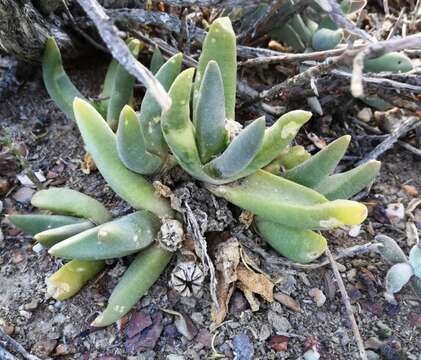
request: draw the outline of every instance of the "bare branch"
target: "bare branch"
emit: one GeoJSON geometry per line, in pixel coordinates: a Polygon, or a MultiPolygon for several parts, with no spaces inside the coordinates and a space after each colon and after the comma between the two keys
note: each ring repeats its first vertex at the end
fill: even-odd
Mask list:
{"type": "Polygon", "coordinates": [[[171,104],[171,99],[161,84],[148,69],[135,59],[122,39],[118,36],[118,29],[114,26],[109,17],[98,3],[96,0],[78,0],[79,3],[94,23],[101,37],[115,59],[124,66],[126,70],[134,76],[149,89],[154,97],[164,110],[167,110],[171,104]]]}
{"type": "Polygon", "coordinates": [[[339,4],[336,0],[326,0],[329,4],[331,8],[331,11],[329,11],[329,15],[339,28],[342,28],[351,33],[359,37],[371,42],[376,42],[377,40],[373,37],[363,30],[357,27],[353,22],[349,20],[343,12],[339,4]]]}
{"type": "Polygon", "coordinates": [[[357,166],[366,162],[370,160],[377,159],[381,155],[388,150],[393,147],[393,146],[399,139],[410,131],[421,125],[421,119],[416,116],[410,116],[405,119],[396,130],[395,130],[384,140],[379,144],[361,160],[356,164],[357,166]]]}
{"type": "Polygon", "coordinates": [[[24,347],[11,337],[8,335],[0,328],[0,340],[8,349],[20,354],[24,359],[29,360],[40,360],[37,356],[29,354],[24,348],[24,347]]]}
{"type": "Polygon", "coordinates": [[[349,297],[335,261],[328,247],[325,252],[325,253],[328,258],[332,268],[336,281],[338,285],[347,314],[351,323],[352,328],[359,352],[362,360],[368,360],[367,356],[362,338],[352,309],[349,297]]]}
{"type": "Polygon", "coordinates": [[[369,45],[358,53],[354,58],[353,63],[353,68],[351,84],[351,92],[354,97],[362,97],[364,94],[362,80],[364,66],[364,62],[366,59],[378,57],[392,51],[399,51],[404,49],[421,48],[421,33],[410,35],[404,38],[387,40],[369,45]]]}

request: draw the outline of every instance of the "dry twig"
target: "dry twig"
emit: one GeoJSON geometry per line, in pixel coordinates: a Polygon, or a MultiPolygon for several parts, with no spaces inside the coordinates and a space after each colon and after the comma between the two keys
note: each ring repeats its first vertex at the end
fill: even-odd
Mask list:
{"type": "MultiPolygon", "coordinates": [[[[290,261],[278,256],[273,256],[261,248],[257,247],[250,250],[255,252],[262,256],[267,262],[274,264],[278,264],[304,270],[314,270],[326,266],[330,264],[329,260],[324,260],[319,263],[305,264],[297,263],[290,261]]],[[[374,251],[379,245],[375,243],[367,243],[362,245],[358,245],[348,248],[338,250],[334,256],[335,260],[343,258],[352,257],[365,254],[371,251],[374,251]]]]}
{"type": "MultiPolygon", "coordinates": [[[[12,350],[17,353],[21,355],[27,360],[40,360],[37,356],[29,354],[24,348],[24,347],[11,337],[5,333],[4,333],[2,329],[0,327],[0,342],[6,347],[10,350],[12,350]]],[[[4,359],[2,358],[0,357],[0,359],[4,359]]],[[[7,350],[6,353],[8,353],[7,350]]]]}
{"type": "Polygon", "coordinates": [[[382,154],[386,151],[390,149],[399,139],[410,131],[421,125],[421,119],[416,116],[410,116],[405,119],[396,130],[392,133],[384,140],[379,144],[370,152],[362,159],[356,164],[357,166],[366,162],[370,160],[376,159],[382,154]]]}
{"type": "Polygon", "coordinates": [[[146,67],[136,60],[122,39],[118,36],[118,30],[113,24],[108,16],[96,0],[78,0],[79,3],[94,23],[105,44],[111,52],[114,58],[125,67],[128,72],[134,76],[149,89],[157,101],[165,111],[171,106],[171,99],[161,84],[146,67]]]}
{"type": "Polygon", "coordinates": [[[367,356],[362,338],[354,315],[346,289],[341,276],[337,267],[335,260],[330,251],[328,247],[325,252],[325,253],[328,258],[330,263],[341,294],[344,305],[351,324],[355,339],[359,350],[360,356],[362,360],[367,360],[367,356]]]}
{"type": "Polygon", "coordinates": [[[364,94],[362,80],[363,76],[364,62],[366,59],[378,57],[392,51],[399,51],[404,49],[419,48],[421,47],[421,33],[417,33],[400,39],[393,39],[371,44],[362,50],[354,57],[353,64],[353,68],[351,84],[351,92],[354,97],[362,97],[364,94]]]}

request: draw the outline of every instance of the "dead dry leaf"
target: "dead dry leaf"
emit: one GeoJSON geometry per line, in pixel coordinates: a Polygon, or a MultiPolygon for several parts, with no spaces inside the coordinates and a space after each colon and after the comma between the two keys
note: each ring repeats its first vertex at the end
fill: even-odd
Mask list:
{"type": "Polygon", "coordinates": [[[419,192],[418,191],[415,186],[406,184],[401,186],[403,187],[402,188],[405,193],[411,196],[417,196],[419,192]]]}
{"type": "Polygon", "coordinates": [[[216,247],[215,254],[215,266],[216,268],[224,279],[224,282],[228,284],[236,281],[237,277],[236,270],[240,262],[240,245],[237,239],[231,238],[226,241],[220,244],[216,247]]]}
{"type": "Polygon", "coordinates": [[[218,301],[218,307],[215,306],[215,304],[212,304],[211,317],[212,322],[214,327],[222,323],[225,318],[228,311],[228,306],[235,287],[234,283],[228,283],[224,282],[223,276],[218,276],[217,286],[216,293],[218,301]]]}
{"type": "Polygon", "coordinates": [[[268,276],[254,272],[248,269],[243,265],[239,265],[237,268],[237,273],[238,281],[242,283],[246,289],[250,291],[263,297],[266,301],[273,302],[273,290],[274,284],[268,276]]]}
{"type": "Polygon", "coordinates": [[[286,294],[282,293],[275,293],[274,296],[275,300],[277,301],[288,308],[296,312],[300,312],[301,311],[300,304],[295,301],[292,297],[286,294]]]}
{"type": "Polygon", "coordinates": [[[247,229],[252,224],[254,217],[254,216],[251,212],[247,210],[243,210],[239,217],[239,221],[247,226],[247,229]]]}
{"type": "Polygon", "coordinates": [[[253,312],[255,312],[259,310],[260,308],[260,303],[258,299],[254,296],[253,292],[248,289],[243,283],[237,283],[237,288],[241,290],[243,293],[246,299],[249,304],[252,311],[253,312]]]}
{"type": "Polygon", "coordinates": [[[96,165],[93,158],[92,157],[89,153],[85,153],[82,164],[81,165],[81,169],[84,174],[89,175],[89,174],[97,169],[96,165]]]}

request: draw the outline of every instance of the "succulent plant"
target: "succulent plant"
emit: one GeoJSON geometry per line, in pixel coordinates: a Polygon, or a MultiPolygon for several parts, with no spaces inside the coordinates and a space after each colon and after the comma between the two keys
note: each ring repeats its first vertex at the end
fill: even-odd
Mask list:
{"type": "MultiPolygon", "coordinates": [[[[61,55],[54,38],[49,38],[46,43],[42,63],[44,83],[50,96],[61,110],[70,118],[74,119],[73,108],[73,102],[74,98],[84,98],[84,97],[70,79],[64,70],[61,55]]],[[[93,100],[92,103],[106,118],[110,126],[114,129],[117,127],[118,117],[124,105],[129,103],[133,95],[134,77],[127,72],[123,66],[113,59],[108,68],[101,93],[98,100],[93,100]]],[[[129,48],[136,58],[144,45],[136,39],[129,39],[127,43],[129,48]]]]}
{"type": "MultiPolygon", "coordinates": [[[[338,27],[316,0],[311,4],[307,14],[296,14],[285,24],[274,28],[269,32],[269,36],[288,45],[296,51],[301,52],[311,50],[316,51],[320,51],[332,49],[338,46],[344,40],[344,31],[338,27]],[[315,15],[313,19],[311,15],[315,15]]],[[[376,73],[385,71],[394,72],[407,72],[412,70],[413,66],[409,58],[402,53],[395,52],[391,52],[373,59],[366,59],[364,66],[364,71],[376,73]]],[[[340,4],[342,11],[347,15],[351,15],[359,11],[364,8],[367,2],[364,0],[343,0],[340,4]]],[[[292,1],[288,1],[289,6],[292,6],[292,1]]]]}
{"type": "Polygon", "coordinates": [[[54,230],[54,240],[45,243],[51,255],[72,259],[55,278],[59,282],[83,265],[87,267],[86,276],[80,276],[75,280],[83,284],[94,272],[89,267],[111,258],[137,254],[135,258],[112,293],[106,309],[94,322],[93,326],[107,326],[127,313],[156,280],[170,261],[172,255],[159,240],[168,222],[177,218],[168,201],[155,192],[153,186],[143,175],[159,175],[177,164],[213,193],[255,214],[256,228],[263,238],[276,250],[294,261],[309,262],[321,255],[326,248],[326,239],[316,231],[361,223],[367,215],[367,208],[358,202],[345,200],[371,183],[379,170],[379,162],[373,161],[341,174],[331,174],[347,149],[350,138],[345,136],[333,142],[312,157],[302,147],[289,145],[299,130],[311,117],[311,113],[299,110],[284,114],[271,127],[266,128],[264,117],[255,120],[238,133],[241,124],[235,123],[236,61],[235,35],[228,18],[219,18],[213,22],[205,39],[195,78],[193,68],[179,73],[181,66],[181,53],[172,57],[156,72],[156,76],[169,91],[172,102],[171,107],[162,113],[156,101],[146,92],[138,115],[128,104],[120,112],[117,133],[113,132],[98,107],[80,98],[74,99],[72,112],[86,147],[109,186],[137,211],[112,221],[100,203],[81,194],[73,197],[60,196],[55,189],[37,193],[32,201],[34,205],[57,213],[59,215],[17,215],[9,218],[15,225],[41,239],[52,239],[44,233],[54,230]],[[72,199],[83,205],[75,206],[72,199]]]}
{"type": "Polygon", "coordinates": [[[380,244],[378,251],[385,260],[393,266],[388,271],[385,278],[386,296],[387,299],[394,299],[393,294],[398,292],[409,282],[417,296],[421,298],[421,248],[420,244],[417,244],[412,247],[409,253],[409,259],[393,238],[383,235],[379,235],[375,238],[380,244]]]}

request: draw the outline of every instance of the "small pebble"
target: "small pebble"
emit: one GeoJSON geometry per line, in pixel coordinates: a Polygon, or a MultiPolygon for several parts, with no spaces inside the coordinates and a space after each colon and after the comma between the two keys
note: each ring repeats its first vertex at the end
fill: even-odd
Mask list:
{"type": "Polygon", "coordinates": [[[242,334],[234,336],[233,341],[234,350],[235,358],[237,360],[249,360],[253,359],[254,353],[254,349],[251,341],[249,336],[245,334],[242,334]]]}
{"type": "Polygon", "coordinates": [[[13,197],[17,202],[22,203],[29,203],[32,197],[35,192],[35,190],[31,188],[27,187],[20,187],[13,195],[13,197]]]}
{"type": "Polygon", "coordinates": [[[373,116],[372,108],[366,107],[359,111],[357,115],[358,119],[367,123],[370,122],[373,116]]]}
{"type": "Polygon", "coordinates": [[[323,292],[323,291],[317,288],[313,288],[309,290],[309,295],[313,297],[313,298],[316,303],[317,307],[319,307],[323,306],[326,301],[326,297],[323,292]]]}
{"type": "Polygon", "coordinates": [[[367,358],[369,360],[376,360],[380,359],[380,356],[375,352],[371,350],[367,350],[366,352],[367,358]]]}
{"type": "Polygon", "coordinates": [[[39,304],[39,303],[38,299],[33,299],[31,302],[24,305],[24,309],[27,310],[33,310],[37,309],[37,308],[39,304]]]}
{"type": "Polygon", "coordinates": [[[269,311],[268,312],[268,321],[277,332],[284,333],[289,331],[292,327],[290,323],[287,318],[282,316],[271,310],[269,311]]]}
{"type": "Polygon", "coordinates": [[[391,224],[396,224],[398,223],[404,218],[405,214],[405,209],[403,204],[399,203],[392,203],[387,206],[385,213],[391,224]]]}
{"type": "Polygon", "coordinates": [[[57,344],[56,340],[40,340],[33,345],[32,350],[33,353],[38,356],[44,358],[51,354],[55,348],[57,344]]]}

